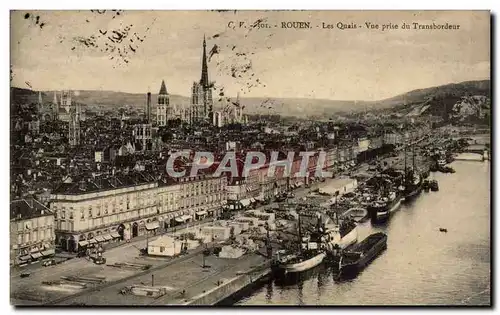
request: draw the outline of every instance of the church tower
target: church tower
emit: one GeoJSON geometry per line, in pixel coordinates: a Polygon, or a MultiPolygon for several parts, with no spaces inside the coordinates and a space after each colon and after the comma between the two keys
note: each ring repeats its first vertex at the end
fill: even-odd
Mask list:
{"type": "Polygon", "coordinates": [[[69,144],[72,146],[76,146],[80,144],[80,106],[79,104],[75,104],[75,106],[71,108],[70,109],[69,131],[69,144]]]}
{"type": "Polygon", "coordinates": [[[40,114],[43,109],[43,104],[41,91],[39,91],[38,96],[38,101],[37,106],[38,114],[40,114]]]}
{"type": "Polygon", "coordinates": [[[71,91],[62,91],[61,94],[61,107],[67,111],[65,112],[69,112],[72,107],[72,98],[71,91]]]}
{"type": "Polygon", "coordinates": [[[169,94],[168,94],[166,86],[164,80],[162,80],[161,87],[158,95],[157,108],[157,124],[160,126],[164,126],[166,125],[168,120],[171,119],[171,112],[169,94]]]}
{"type": "Polygon", "coordinates": [[[206,41],[204,37],[203,44],[202,61],[202,65],[201,78],[199,82],[194,82],[192,88],[191,108],[190,115],[190,121],[192,125],[201,121],[207,121],[212,122],[213,118],[213,108],[212,89],[212,85],[209,80],[207,59],[206,52],[206,41]]]}

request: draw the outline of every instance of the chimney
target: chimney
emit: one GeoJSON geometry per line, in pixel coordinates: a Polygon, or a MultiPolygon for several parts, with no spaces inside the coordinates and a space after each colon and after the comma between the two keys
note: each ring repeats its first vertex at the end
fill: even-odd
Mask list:
{"type": "Polygon", "coordinates": [[[151,92],[148,91],[147,96],[147,100],[146,117],[146,122],[149,123],[151,122],[151,92]]]}

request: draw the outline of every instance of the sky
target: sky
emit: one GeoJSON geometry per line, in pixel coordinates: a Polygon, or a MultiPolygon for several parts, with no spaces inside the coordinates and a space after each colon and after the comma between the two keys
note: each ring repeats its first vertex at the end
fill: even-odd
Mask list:
{"type": "Polygon", "coordinates": [[[490,78],[490,16],[488,11],[232,11],[225,12],[205,11],[33,11],[11,11],[11,55],[12,85],[35,90],[108,90],[136,93],[159,92],[161,80],[165,80],[169,93],[189,96],[193,82],[200,80],[203,36],[207,42],[207,54],[214,48],[215,53],[209,61],[209,77],[224,94],[258,97],[318,98],[340,100],[381,100],[412,90],[450,83],[490,78]],[[427,30],[401,29],[402,23],[451,24],[461,25],[458,30],[427,30]],[[282,22],[309,21],[310,29],[281,28],[282,22]],[[346,25],[356,24],[359,28],[341,30],[336,26],[339,22],[346,25]],[[398,29],[381,30],[383,24],[398,25],[398,29]],[[251,27],[257,21],[267,24],[270,28],[251,27]],[[379,29],[367,29],[366,22],[379,24],[379,29]],[[323,24],[331,24],[333,28],[323,28],[323,24]]]}

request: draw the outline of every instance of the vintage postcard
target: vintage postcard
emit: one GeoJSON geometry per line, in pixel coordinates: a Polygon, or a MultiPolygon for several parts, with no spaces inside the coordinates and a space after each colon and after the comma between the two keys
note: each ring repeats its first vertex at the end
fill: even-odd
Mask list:
{"type": "Polygon", "coordinates": [[[63,11],[15,10],[10,13],[10,301],[15,306],[44,306],[293,305],[422,305],[491,306],[491,200],[490,195],[491,157],[490,11],[249,11],[227,10],[195,11],[95,10],[63,11]]]}

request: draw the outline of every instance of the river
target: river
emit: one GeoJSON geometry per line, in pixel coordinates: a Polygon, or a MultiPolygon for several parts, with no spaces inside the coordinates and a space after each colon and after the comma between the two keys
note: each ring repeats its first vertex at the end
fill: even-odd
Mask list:
{"type": "Polygon", "coordinates": [[[490,162],[455,161],[451,165],[457,172],[453,174],[431,173],[431,178],[438,180],[440,190],[436,192],[424,192],[411,203],[402,205],[386,224],[374,227],[369,221],[359,225],[359,241],[373,232],[384,231],[388,236],[388,248],[353,280],[340,282],[335,280],[332,272],[325,266],[319,267],[302,281],[286,286],[278,285],[272,279],[235,303],[239,305],[491,305],[490,288],[490,162]],[[448,233],[438,231],[440,227],[446,228],[448,233]]]}

